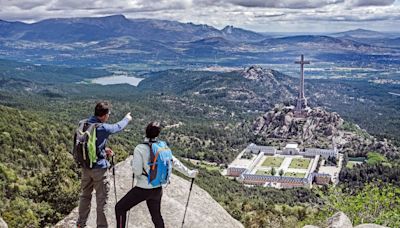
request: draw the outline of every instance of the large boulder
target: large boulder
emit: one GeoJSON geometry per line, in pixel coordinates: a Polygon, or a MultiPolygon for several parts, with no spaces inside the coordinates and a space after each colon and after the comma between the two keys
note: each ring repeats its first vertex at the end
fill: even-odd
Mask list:
{"type": "Polygon", "coordinates": [[[5,222],[0,216],[0,228],[8,228],[7,222],[6,224],[5,222]]]}
{"type": "Polygon", "coordinates": [[[373,224],[360,224],[362,225],[358,225],[353,228],[387,228],[387,227],[379,225],[373,224]]]}
{"type": "Polygon", "coordinates": [[[292,113],[289,113],[285,115],[284,120],[284,125],[288,126],[292,123],[293,119],[293,117],[292,113]]]}
{"type": "MultiPolygon", "coordinates": [[[[233,218],[205,191],[196,185],[194,185],[191,195],[185,221],[185,227],[198,228],[208,227],[243,228],[242,224],[233,218]]],[[[161,208],[166,227],[180,227],[182,222],[190,186],[190,182],[174,175],[171,178],[171,183],[164,189],[161,208]]],[[[132,183],[131,179],[132,175],[130,164],[131,157],[116,166],[116,186],[118,199],[120,199],[131,189],[132,183]]],[[[154,227],[152,222],[145,201],[130,210],[129,228],[149,228],[154,227]]],[[[110,192],[110,197],[107,204],[106,212],[108,216],[109,227],[115,227],[115,215],[114,211],[115,201],[113,186],[110,192]]],[[[63,228],[68,227],[75,227],[76,220],[78,216],[78,208],[76,208],[64,219],[55,225],[55,227],[63,228]]],[[[92,227],[96,227],[96,210],[95,195],[93,195],[91,212],[87,226],[92,227]]]]}
{"type": "MultiPolygon", "coordinates": [[[[337,213],[332,216],[332,217],[328,219],[325,227],[330,228],[353,228],[352,224],[349,218],[342,212],[337,212],[337,213]]],[[[373,224],[363,224],[353,227],[356,228],[387,228],[387,227],[379,225],[373,224]]],[[[307,225],[302,228],[320,228],[317,226],[311,225],[307,225]]]]}
{"type": "Polygon", "coordinates": [[[328,218],[327,227],[330,228],[353,228],[352,223],[348,217],[342,212],[336,212],[329,220],[328,218]]]}

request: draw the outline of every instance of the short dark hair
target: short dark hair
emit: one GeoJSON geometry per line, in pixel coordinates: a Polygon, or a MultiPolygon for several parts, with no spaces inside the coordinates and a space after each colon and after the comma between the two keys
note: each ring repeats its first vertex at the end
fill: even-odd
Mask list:
{"type": "Polygon", "coordinates": [[[105,115],[108,114],[111,108],[111,104],[109,102],[105,101],[100,101],[102,102],[98,102],[95,107],[95,116],[100,117],[105,115]]]}
{"type": "Polygon", "coordinates": [[[146,128],[146,137],[150,139],[154,139],[154,138],[158,137],[161,131],[161,127],[159,122],[155,121],[153,121],[149,123],[146,128]]]}

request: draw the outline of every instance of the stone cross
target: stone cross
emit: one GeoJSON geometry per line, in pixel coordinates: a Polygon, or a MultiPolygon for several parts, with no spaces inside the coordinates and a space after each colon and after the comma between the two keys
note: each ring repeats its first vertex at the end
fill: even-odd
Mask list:
{"type": "Polygon", "coordinates": [[[301,68],[301,73],[300,86],[298,98],[296,107],[297,111],[300,111],[306,107],[307,105],[306,99],[304,95],[304,65],[306,64],[310,64],[310,61],[304,61],[304,56],[302,53],[301,58],[301,60],[299,61],[295,61],[296,64],[300,64],[301,68]]]}

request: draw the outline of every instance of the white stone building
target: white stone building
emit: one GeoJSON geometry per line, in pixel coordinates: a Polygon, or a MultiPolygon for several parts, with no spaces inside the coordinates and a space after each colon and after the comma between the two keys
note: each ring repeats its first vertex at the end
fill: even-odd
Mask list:
{"type": "MultiPolygon", "coordinates": [[[[228,166],[227,173],[228,176],[236,177],[241,183],[249,185],[255,185],[270,186],[282,188],[305,187],[311,187],[314,179],[316,176],[318,178],[318,182],[325,183],[327,178],[326,174],[320,175],[316,173],[316,169],[320,157],[328,158],[329,156],[338,158],[338,151],[336,148],[330,149],[306,148],[305,151],[301,151],[296,143],[289,143],[281,150],[277,150],[276,148],[269,146],[259,146],[253,143],[247,146],[234,162],[228,166]],[[270,157],[290,158],[294,157],[294,159],[298,158],[307,157],[311,160],[308,166],[304,177],[281,176],[264,174],[257,174],[257,164],[261,163],[266,155],[270,157]],[[251,153],[257,155],[250,159],[240,159],[243,153],[251,153]]],[[[285,171],[292,172],[293,168],[288,167],[291,161],[290,159],[286,167],[285,171]]],[[[302,172],[300,168],[300,173],[302,172]]]]}
{"type": "Polygon", "coordinates": [[[280,154],[287,155],[299,155],[300,153],[300,151],[298,147],[298,144],[294,143],[288,143],[284,148],[280,154]]]}
{"type": "Polygon", "coordinates": [[[260,146],[253,143],[247,146],[246,151],[246,152],[250,152],[254,154],[260,154],[258,153],[263,152],[265,154],[271,155],[275,155],[277,151],[276,148],[269,146],[260,146]]]}
{"type": "Polygon", "coordinates": [[[329,157],[335,157],[337,160],[338,156],[338,150],[336,148],[332,149],[326,149],[310,148],[306,148],[305,151],[304,156],[312,157],[318,155],[319,155],[325,158],[326,160],[329,157]]]}

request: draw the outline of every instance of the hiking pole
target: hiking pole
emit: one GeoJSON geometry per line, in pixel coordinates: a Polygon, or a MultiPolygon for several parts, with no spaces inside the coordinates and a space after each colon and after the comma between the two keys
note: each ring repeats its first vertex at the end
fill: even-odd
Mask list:
{"type": "Polygon", "coordinates": [[[183,219],[181,228],[183,228],[184,224],[184,222],[188,206],[189,202],[189,200],[192,189],[195,178],[192,178],[191,185],[190,184],[190,189],[186,205],[183,219]]]}
{"type": "Polygon", "coordinates": [[[113,177],[114,192],[115,198],[115,204],[117,204],[117,198],[116,183],[115,170],[114,157],[114,153],[111,158],[112,171],[113,177]]]}
{"type": "MultiPolygon", "coordinates": [[[[129,226],[129,220],[130,214],[130,210],[128,210],[128,214],[126,222],[126,228],[130,227],[129,226]]],[[[134,181],[135,175],[133,172],[132,177],[132,189],[134,186],[134,181]]]]}

